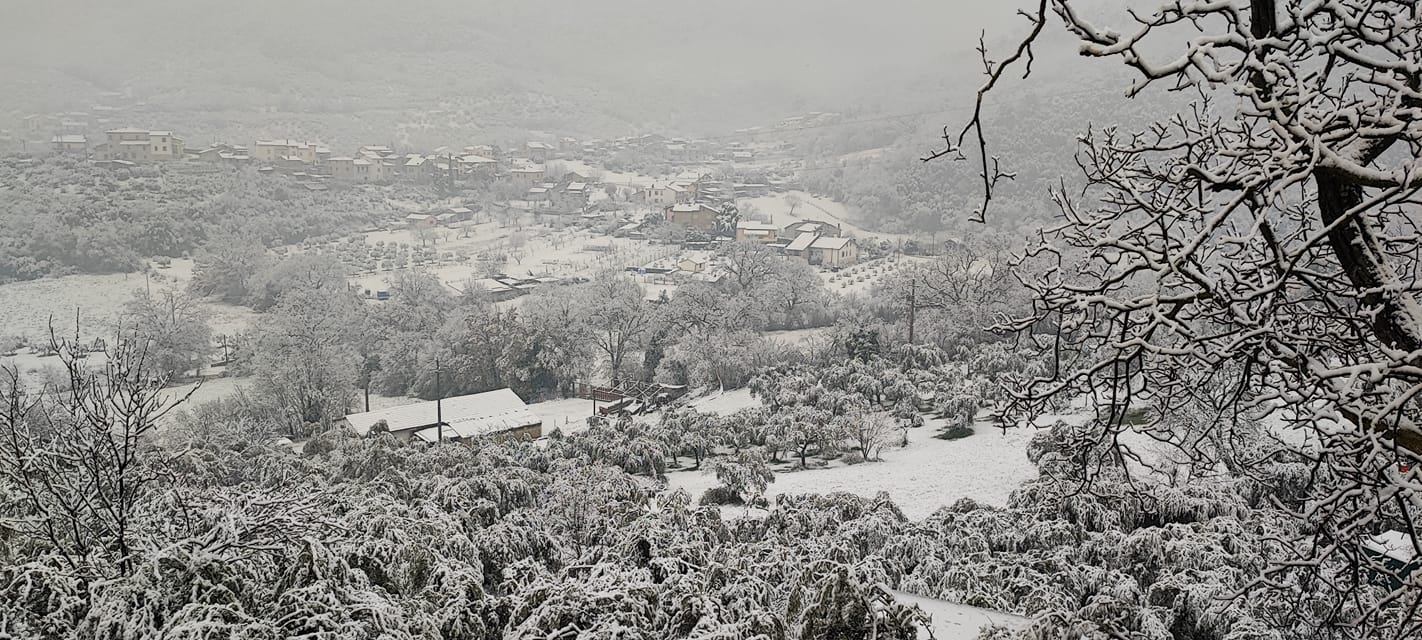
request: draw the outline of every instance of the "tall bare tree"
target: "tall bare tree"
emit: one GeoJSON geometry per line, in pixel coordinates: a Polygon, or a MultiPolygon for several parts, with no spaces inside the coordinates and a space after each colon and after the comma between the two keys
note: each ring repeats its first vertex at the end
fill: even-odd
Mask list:
{"type": "MultiPolygon", "coordinates": [[[[1054,14],[1088,58],[1117,59],[1138,74],[1129,96],[1160,82],[1192,99],[1141,132],[1097,127],[1081,135],[1077,157],[1085,178],[1085,191],[1053,190],[1066,221],[1036,238],[1017,261],[1017,275],[1035,296],[1034,312],[1000,326],[1031,338],[1053,357],[1049,375],[1022,380],[1015,390],[1020,412],[1034,414],[1054,395],[1098,398],[1100,429],[1083,430],[1082,451],[1102,442],[1120,456],[1123,431],[1135,429],[1208,462],[1217,447],[1199,447],[1162,417],[1208,406],[1208,430],[1224,443],[1248,417],[1269,413],[1281,423],[1271,432],[1301,434],[1250,456],[1293,456],[1311,467],[1306,500],[1286,506],[1297,514],[1299,535],[1279,534],[1287,551],[1253,586],[1294,593],[1299,611],[1310,608],[1361,636],[1402,637],[1422,631],[1422,577],[1401,577],[1363,552],[1361,541],[1384,529],[1401,529],[1417,549],[1422,492],[1416,463],[1422,460],[1418,397],[1422,390],[1422,307],[1417,298],[1422,136],[1422,27],[1416,2],[1382,0],[1167,2],[1153,12],[1130,12],[1128,29],[1110,29],[1088,20],[1079,1],[1041,0],[1028,16],[1032,32],[1000,63],[983,56],[989,78],[979,93],[975,113],[935,157],[954,153],[971,139],[981,156],[985,215],[998,184],[1012,176],[989,152],[982,116],[989,94],[1010,72],[1029,71],[1038,37],[1054,14]],[[1369,573],[1393,576],[1402,587],[1377,592],[1366,585],[1369,573]]],[[[1235,467],[1248,474],[1248,457],[1235,467]]]]}
{"type": "Polygon", "coordinates": [[[632,280],[616,274],[604,274],[582,288],[578,311],[580,323],[585,326],[588,339],[607,357],[612,383],[620,381],[626,356],[641,348],[644,340],[651,335],[657,318],[652,305],[644,300],[641,288],[632,280]]]}
{"type": "Polygon", "coordinates": [[[208,322],[209,315],[197,299],[185,292],[169,288],[157,290],[140,289],[124,307],[120,330],[144,344],[150,369],[169,377],[177,377],[202,367],[213,350],[212,337],[208,322]]]}
{"type": "Polygon", "coordinates": [[[721,251],[722,256],[735,284],[742,289],[747,289],[761,282],[775,272],[778,256],[771,250],[759,243],[746,241],[736,241],[725,245],[721,251]]]}
{"type": "Polygon", "coordinates": [[[140,545],[137,525],[141,503],[164,475],[162,457],[154,453],[151,438],[163,418],[191,394],[177,395],[162,390],[166,378],[148,368],[146,343],[121,336],[102,354],[88,354],[81,344],[51,337],[51,347],[58,352],[66,374],[65,380],[36,388],[15,368],[0,366],[0,485],[6,486],[14,500],[6,500],[0,508],[8,527],[19,534],[19,544],[53,553],[72,573],[92,579],[130,574],[140,545]]]}

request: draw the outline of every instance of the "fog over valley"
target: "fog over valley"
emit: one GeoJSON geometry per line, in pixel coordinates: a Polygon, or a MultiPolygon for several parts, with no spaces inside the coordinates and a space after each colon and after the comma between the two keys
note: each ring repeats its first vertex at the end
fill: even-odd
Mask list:
{"type": "Polygon", "coordinates": [[[1309,0],[704,0],[408,0],[48,0],[0,5],[0,560],[0,639],[616,640],[1332,640],[1416,638],[1422,631],[1422,304],[1415,281],[1422,259],[1422,18],[1411,0],[1309,0]]]}

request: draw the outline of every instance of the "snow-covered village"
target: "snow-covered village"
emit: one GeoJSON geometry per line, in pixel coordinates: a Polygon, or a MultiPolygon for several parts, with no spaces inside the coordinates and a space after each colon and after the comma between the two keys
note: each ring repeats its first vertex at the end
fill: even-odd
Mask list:
{"type": "Polygon", "coordinates": [[[519,2],[54,2],[7,7],[0,70],[0,640],[24,639],[1053,640],[1285,640],[1419,637],[1422,632],[1422,288],[1422,19],[1414,3],[1388,0],[1165,2],[865,0],[519,2]]]}

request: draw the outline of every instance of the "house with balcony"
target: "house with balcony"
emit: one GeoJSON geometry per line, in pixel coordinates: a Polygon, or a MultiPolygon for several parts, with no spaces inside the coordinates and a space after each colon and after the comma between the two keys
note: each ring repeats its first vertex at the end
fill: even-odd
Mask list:
{"type": "Polygon", "coordinates": [[[52,148],[55,152],[62,153],[86,153],[88,150],[88,141],[87,137],[81,134],[65,134],[52,136],[51,143],[52,148]]]}

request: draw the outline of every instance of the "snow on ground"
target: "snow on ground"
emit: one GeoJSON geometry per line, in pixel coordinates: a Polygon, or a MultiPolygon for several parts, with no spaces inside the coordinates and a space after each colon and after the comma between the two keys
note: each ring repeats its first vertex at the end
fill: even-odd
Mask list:
{"type": "Polygon", "coordinates": [[[583,161],[575,160],[559,160],[565,170],[588,177],[593,178],[605,184],[612,184],[620,186],[639,187],[645,187],[657,180],[653,177],[641,174],[617,172],[590,165],[583,161]]]}
{"type": "MultiPolygon", "coordinates": [[[[461,290],[469,280],[481,277],[477,257],[489,253],[504,253],[511,258],[498,268],[508,274],[519,276],[589,276],[605,269],[622,270],[630,266],[643,266],[660,261],[674,260],[681,252],[676,248],[623,238],[614,238],[586,230],[569,228],[558,230],[540,226],[500,226],[492,221],[473,225],[467,238],[459,230],[435,229],[432,236],[424,239],[430,249],[469,257],[468,261],[426,265],[420,268],[435,275],[454,290],[461,290]],[[521,233],[526,242],[516,249],[510,247],[509,238],[516,232],[521,233]]],[[[396,274],[407,269],[383,269],[379,271],[363,273],[351,279],[362,290],[384,290],[396,274]]],[[[382,242],[420,246],[422,241],[414,230],[395,230],[365,234],[365,243],[382,242]]]]}
{"type": "MultiPolygon", "coordinates": [[[[62,388],[67,387],[68,383],[67,371],[58,355],[41,356],[28,348],[10,356],[0,356],[0,367],[18,371],[22,387],[32,391],[40,390],[49,384],[62,388]]],[[[108,360],[104,353],[92,353],[84,356],[84,365],[91,371],[100,371],[108,360]]]]}
{"type": "Polygon", "coordinates": [[[847,235],[863,239],[873,239],[906,240],[913,236],[906,234],[893,234],[870,231],[855,223],[854,218],[843,204],[831,199],[814,195],[801,191],[792,191],[782,194],[778,194],[738,200],[738,204],[743,212],[752,207],[761,214],[769,217],[771,222],[782,228],[796,222],[808,220],[838,224],[847,235]],[[791,211],[791,205],[786,198],[792,194],[800,199],[800,204],[791,211]]]}
{"type": "MultiPolygon", "coordinates": [[[[192,276],[192,260],[174,259],[170,267],[155,267],[146,278],[143,272],[100,275],[74,275],[0,284],[0,339],[8,336],[27,337],[33,345],[48,342],[50,317],[59,338],[73,338],[76,308],[79,312],[80,336],[84,341],[112,337],[123,306],[136,293],[148,286],[155,291],[165,288],[185,289],[192,276]]],[[[210,315],[209,324],[214,334],[230,334],[245,330],[257,314],[245,308],[214,302],[203,302],[210,315]]]]}
{"type": "Polygon", "coordinates": [[[541,418],[543,422],[543,434],[546,435],[556,428],[560,429],[565,433],[572,433],[586,428],[586,419],[593,415],[593,403],[591,399],[575,398],[564,399],[535,403],[528,405],[529,410],[541,418]]]}
{"type": "Polygon", "coordinates": [[[831,336],[834,331],[833,327],[816,327],[806,329],[773,331],[763,332],[763,336],[769,339],[793,346],[802,346],[808,343],[831,336]]]}
{"type": "MultiPolygon", "coordinates": [[[[676,176],[672,175],[656,177],[638,173],[616,172],[578,160],[556,160],[565,170],[592,178],[604,184],[610,184],[622,187],[643,188],[655,182],[665,183],[670,181],[676,176]]],[[[714,170],[714,164],[699,165],[678,167],[676,173],[690,172],[699,173],[707,173],[714,170]]]]}
{"type": "Polygon", "coordinates": [[[869,295],[883,287],[889,278],[899,270],[920,261],[922,259],[893,255],[862,262],[835,272],[822,269],[820,274],[828,291],[844,295],[854,294],[861,295],[869,295]]]}
{"type": "MultiPolygon", "coordinates": [[[[946,441],[935,438],[939,425],[931,420],[927,426],[909,431],[910,444],[906,447],[889,446],[881,454],[882,461],[778,473],[766,494],[767,498],[782,494],[847,492],[870,498],[881,491],[887,492],[906,516],[912,519],[922,519],[964,497],[986,504],[1004,505],[1012,491],[1022,483],[1037,476],[1036,468],[1025,457],[1026,444],[1037,431],[1029,429],[1010,429],[1004,434],[1001,429],[983,422],[976,423],[974,435],[958,440],[946,441]]],[[[683,488],[695,498],[717,483],[715,478],[704,471],[669,471],[669,489],[683,488]]],[[[740,392],[729,392],[709,401],[735,406],[724,397],[740,392]]]]}
{"type": "MultiPolygon", "coordinates": [[[[203,380],[201,383],[192,383],[168,387],[163,390],[163,395],[166,401],[176,401],[191,393],[186,402],[178,407],[190,411],[196,406],[217,400],[226,398],[235,394],[239,388],[244,387],[249,383],[249,379],[240,377],[222,377],[203,380]]],[[[169,419],[173,417],[173,413],[168,415],[169,419]]]]}
{"type": "Polygon", "coordinates": [[[760,406],[760,402],[747,387],[728,391],[716,392],[691,400],[689,405],[701,411],[720,415],[727,415],[741,409],[760,406]]]}
{"type": "Polygon", "coordinates": [[[927,629],[920,630],[919,637],[937,640],[972,640],[977,638],[980,628],[989,625],[1016,628],[1022,627],[1031,622],[1028,618],[906,593],[893,590],[894,597],[901,603],[907,605],[916,605],[931,616],[931,632],[927,629]]]}
{"type": "Polygon", "coordinates": [[[143,288],[145,280],[141,273],[102,275],[74,275],[17,282],[0,285],[0,336],[25,336],[37,345],[48,341],[51,316],[57,334],[61,338],[74,336],[75,312],[79,309],[80,335],[85,340],[111,335],[121,309],[134,291],[143,288]]]}

